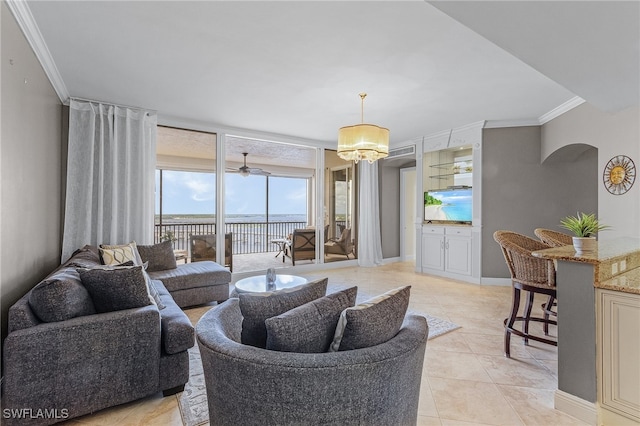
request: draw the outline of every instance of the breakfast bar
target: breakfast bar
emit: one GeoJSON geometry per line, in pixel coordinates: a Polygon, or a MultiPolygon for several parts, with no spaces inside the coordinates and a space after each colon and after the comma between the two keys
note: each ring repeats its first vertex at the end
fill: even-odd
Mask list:
{"type": "Polygon", "coordinates": [[[637,424],[640,420],[640,238],[625,237],[599,242],[595,251],[577,254],[572,245],[533,252],[534,256],[554,260],[557,265],[556,275],[558,307],[558,389],[555,399],[555,407],[592,424],[637,424]]]}

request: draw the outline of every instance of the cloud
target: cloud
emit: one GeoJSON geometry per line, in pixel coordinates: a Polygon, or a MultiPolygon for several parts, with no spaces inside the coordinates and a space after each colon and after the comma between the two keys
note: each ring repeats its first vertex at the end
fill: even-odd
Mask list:
{"type": "Polygon", "coordinates": [[[198,176],[198,174],[190,173],[183,175],[181,183],[190,191],[190,198],[195,201],[210,201],[215,199],[215,183],[212,179],[211,175],[203,176],[198,176]]]}

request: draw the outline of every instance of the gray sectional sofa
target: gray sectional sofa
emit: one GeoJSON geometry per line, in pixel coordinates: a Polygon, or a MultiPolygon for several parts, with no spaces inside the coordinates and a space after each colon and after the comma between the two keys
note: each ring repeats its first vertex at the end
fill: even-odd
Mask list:
{"type": "MultiPolygon", "coordinates": [[[[51,424],[138,399],[162,391],[166,395],[181,391],[189,377],[189,358],[187,350],[194,345],[194,329],[181,307],[228,299],[231,273],[214,262],[178,265],[172,270],[150,272],[145,289],[153,288],[155,293],[152,301],[149,292],[143,293],[140,306],[106,312],[89,293],[83,274],[94,270],[101,263],[97,247],[85,246],[13,305],[9,310],[8,331],[3,350],[4,368],[3,409],[17,409],[25,418],[3,418],[3,424],[51,424]]],[[[141,273],[141,266],[121,269],[128,274],[141,273]]]]}

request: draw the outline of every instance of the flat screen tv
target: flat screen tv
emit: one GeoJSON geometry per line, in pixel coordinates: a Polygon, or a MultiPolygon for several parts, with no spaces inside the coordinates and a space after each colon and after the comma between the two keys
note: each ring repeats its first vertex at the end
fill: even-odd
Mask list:
{"type": "Polygon", "coordinates": [[[460,223],[471,224],[472,220],[472,187],[464,187],[466,188],[437,190],[429,191],[424,193],[424,221],[434,223],[460,223]]]}

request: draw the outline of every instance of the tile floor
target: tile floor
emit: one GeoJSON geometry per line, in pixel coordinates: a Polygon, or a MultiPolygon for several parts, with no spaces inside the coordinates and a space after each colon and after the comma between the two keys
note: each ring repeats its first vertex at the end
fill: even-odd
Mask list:
{"type": "MultiPolygon", "coordinates": [[[[503,356],[503,320],[509,311],[510,301],[510,287],[479,286],[415,273],[413,263],[395,263],[375,268],[352,267],[305,274],[310,279],[328,276],[330,285],[334,289],[357,285],[359,289],[358,302],[401,285],[412,285],[410,309],[453,321],[463,328],[428,341],[421,384],[418,425],[563,425],[582,425],[586,424],[553,409],[554,392],[557,387],[557,347],[534,343],[525,347],[519,337],[512,338],[511,360],[503,356]]],[[[142,400],[105,410],[92,415],[69,421],[67,425],[183,425],[176,396],[164,398],[159,394],[142,400]]],[[[187,310],[190,318],[194,323],[212,306],[205,306],[187,310]]]]}

